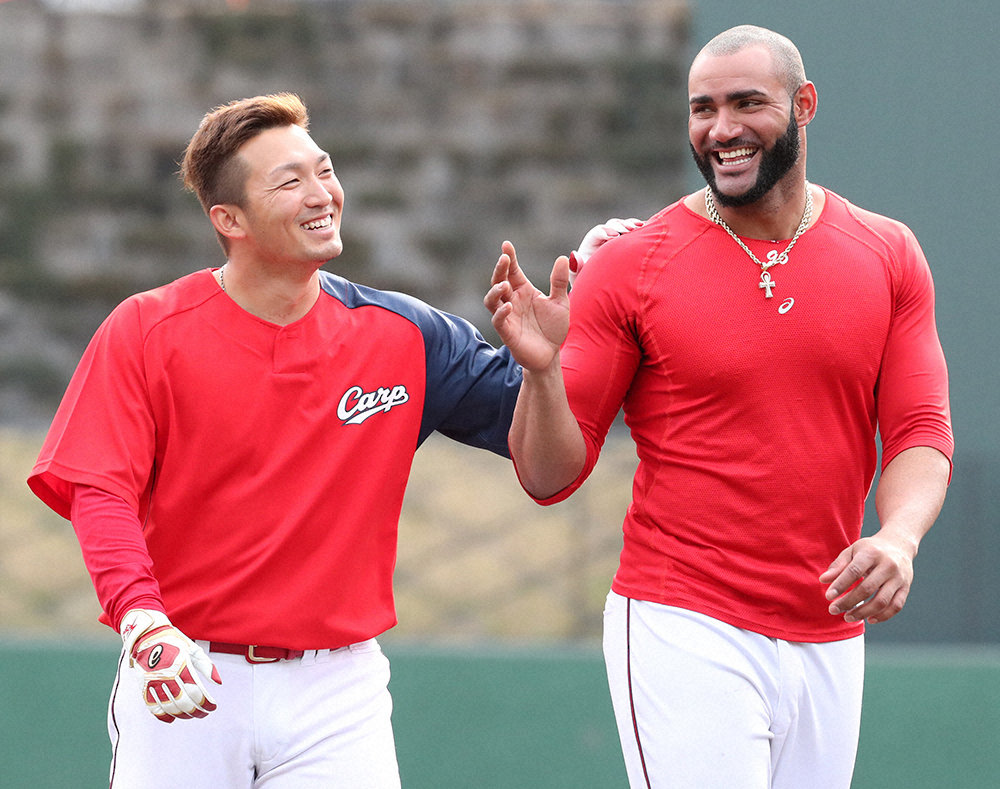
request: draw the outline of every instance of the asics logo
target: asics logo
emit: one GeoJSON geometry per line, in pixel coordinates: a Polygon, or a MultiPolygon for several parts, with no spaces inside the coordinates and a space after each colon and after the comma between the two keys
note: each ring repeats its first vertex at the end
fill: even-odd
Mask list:
{"type": "Polygon", "coordinates": [[[387,412],[392,408],[407,402],[410,398],[403,384],[388,388],[380,387],[374,391],[365,393],[361,386],[352,386],[344,394],[339,402],[337,415],[345,424],[360,424],[377,413],[387,412]]]}
{"type": "Polygon", "coordinates": [[[794,303],[794,298],[788,298],[779,306],[778,310],[779,314],[785,314],[790,311],[794,303]]]}

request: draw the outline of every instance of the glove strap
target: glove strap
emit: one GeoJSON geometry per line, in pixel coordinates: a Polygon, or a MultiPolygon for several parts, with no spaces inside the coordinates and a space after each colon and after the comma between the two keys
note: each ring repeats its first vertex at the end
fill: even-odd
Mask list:
{"type": "Polygon", "coordinates": [[[144,634],[155,628],[172,627],[171,622],[164,612],[146,609],[132,609],[126,613],[122,620],[120,633],[126,651],[129,656],[131,666],[133,662],[132,658],[136,641],[144,634]]]}

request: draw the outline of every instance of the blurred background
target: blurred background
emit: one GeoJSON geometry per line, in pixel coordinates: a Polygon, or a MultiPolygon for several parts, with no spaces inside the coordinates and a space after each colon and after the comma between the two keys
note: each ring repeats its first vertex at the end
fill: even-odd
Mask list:
{"type": "MultiPolygon", "coordinates": [[[[1000,786],[1000,598],[995,569],[1000,563],[1000,325],[996,211],[1000,163],[983,147],[1000,120],[999,6],[994,2],[710,0],[11,0],[0,3],[0,772],[4,786],[100,786],[109,758],[103,719],[118,637],[96,623],[98,607],[70,527],[33,498],[24,484],[51,416],[88,339],[109,311],[127,295],[222,262],[222,254],[195,198],[183,192],[175,173],[185,145],[207,109],[243,96],[286,90],[300,94],[311,110],[313,136],[331,155],[346,191],[345,252],[329,268],[361,283],[405,291],[471,320],[494,339],[482,301],[502,239],[511,238],[536,284],[544,284],[553,258],[573,249],[591,225],[610,216],[648,216],[700,185],[686,149],[686,71],[692,55],[714,34],[739,23],[763,24],[795,40],[819,93],[819,114],[809,130],[809,177],[860,205],[905,221],[919,238],[935,274],[939,329],[949,363],[957,447],[953,482],[941,519],[922,544],[913,592],[903,615],[869,630],[869,681],[856,787],[1000,786]]],[[[395,719],[404,787],[625,786],[599,651],[602,604],[614,572],[635,457],[627,433],[617,431],[586,488],[563,505],[541,510],[526,500],[507,462],[433,438],[419,451],[404,509],[396,580],[400,625],[382,640],[394,666],[395,719]]]]}

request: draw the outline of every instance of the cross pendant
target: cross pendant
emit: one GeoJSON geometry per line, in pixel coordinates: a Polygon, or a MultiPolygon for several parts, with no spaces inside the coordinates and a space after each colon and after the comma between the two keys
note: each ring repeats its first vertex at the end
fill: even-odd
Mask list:
{"type": "Polygon", "coordinates": [[[765,289],[765,296],[769,299],[773,297],[771,292],[774,287],[776,287],[776,283],[771,278],[771,276],[768,272],[764,271],[761,276],[761,281],[758,286],[761,289],[765,289]]]}

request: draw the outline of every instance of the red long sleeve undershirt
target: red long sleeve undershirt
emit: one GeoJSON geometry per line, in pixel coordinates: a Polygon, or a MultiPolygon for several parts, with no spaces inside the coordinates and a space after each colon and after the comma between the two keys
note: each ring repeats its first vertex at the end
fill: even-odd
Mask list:
{"type": "Polygon", "coordinates": [[[158,585],[153,573],[153,565],[143,537],[141,525],[135,512],[122,498],[97,488],[77,484],[72,492],[71,521],[80,544],[84,561],[92,580],[99,601],[103,610],[100,620],[118,631],[120,622],[127,611],[137,608],[151,609],[165,612],[158,585]]]}

